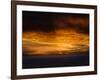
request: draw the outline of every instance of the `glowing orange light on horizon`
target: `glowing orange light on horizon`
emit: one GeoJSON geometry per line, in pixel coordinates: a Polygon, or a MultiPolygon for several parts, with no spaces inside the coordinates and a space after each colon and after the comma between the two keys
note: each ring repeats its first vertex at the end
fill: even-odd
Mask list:
{"type": "Polygon", "coordinates": [[[77,33],[75,30],[57,30],[54,32],[47,33],[39,32],[23,32],[23,50],[27,52],[27,54],[33,55],[36,54],[41,55],[56,54],[68,54],[74,52],[83,52],[88,50],[89,44],[89,35],[81,33],[77,33]],[[64,52],[66,53],[63,53],[64,52]]]}

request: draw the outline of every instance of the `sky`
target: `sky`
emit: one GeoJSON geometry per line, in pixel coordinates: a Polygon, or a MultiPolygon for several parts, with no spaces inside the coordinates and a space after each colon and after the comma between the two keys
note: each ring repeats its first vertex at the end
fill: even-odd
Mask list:
{"type": "Polygon", "coordinates": [[[42,55],[47,54],[45,55],[52,54],[63,54],[74,53],[79,52],[77,53],[86,52],[86,54],[89,50],[89,14],[84,14],[66,13],[60,13],[42,12],[37,12],[27,11],[23,11],[23,41],[23,53],[26,54],[32,55],[37,54],[42,55]]]}
{"type": "Polygon", "coordinates": [[[23,31],[38,31],[47,32],[51,32],[55,31],[55,30],[60,28],[61,29],[73,29],[79,32],[85,33],[88,34],[89,32],[89,26],[88,28],[89,24],[88,25],[89,21],[89,15],[87,14],[83,14],[67,13],[58,13],[42,12],[35,12],[27,11],[23,11],[23,31]]]}

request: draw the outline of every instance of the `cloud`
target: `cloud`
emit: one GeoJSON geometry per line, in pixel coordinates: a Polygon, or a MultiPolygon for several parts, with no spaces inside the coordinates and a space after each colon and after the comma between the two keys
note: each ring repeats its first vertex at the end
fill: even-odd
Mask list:
{"type": "Polygon", "coordinates": [[[53,23],[56,28],[64,29],[62,28],[67,29],[73,29],[77,31],[77,32],[88,33],[89,33],[89,20],[88,16],[83,16],[85,17],[81,16],[80,17],[78,16],[70,16],[64,17],[66,16],[61,17],[57,16],[59,17],[55,17],[57,18],[53,20],[53,23]]]}
{"type": "Polygon", "coordinates": [[[72,30],[73,31],[65,30],[60,30],[60,31],[59,33],[59,29],[58,32],[50,34],[46,34],[38,32],[24,32],[23,35],[23,52],[24,54],[35,55],[42,55],[57,54],[64,54],[84,52],[88,51],[89,43],[89,36],[85,34],[77,33],[76,32],[72,30]]]}
{"type": "Polygon", "coordinates": [[[31,30],[36,31],[48,32],[46,33],[50,32],[55,31],[55,30],[60,28],[61,29],[73,29],[77,31],[77,32],[84,33],[88,34],[89,32],[89,15],[87,14],[83,14],[67,13],[58,13],[42,12],[35,12],[23,11],[23,31],[33,31],[31,30]]]}

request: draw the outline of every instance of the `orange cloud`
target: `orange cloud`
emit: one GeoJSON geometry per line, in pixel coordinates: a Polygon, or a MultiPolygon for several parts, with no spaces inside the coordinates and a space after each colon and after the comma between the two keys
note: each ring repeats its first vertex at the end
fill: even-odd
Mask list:
{"type": "Polygon", "coordinates": [[[54,32],[47,34],[45,34],[41,32],[24,32],[23,35],[23,50],[25,53],[23,54],[27,54],[26,53],[30,55],[42,55],[57,54],[67,54],[77,52],[83,52],[88,50],[89,44],[89,36],[85,34],[78,33],[72,30],[68,31],[70,30],[57,30],[56,33],[52,33],[54,32]]]}

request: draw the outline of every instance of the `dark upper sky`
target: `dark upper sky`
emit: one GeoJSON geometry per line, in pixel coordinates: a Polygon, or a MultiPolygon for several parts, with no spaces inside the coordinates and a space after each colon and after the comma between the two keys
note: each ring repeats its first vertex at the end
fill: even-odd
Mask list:
{"type": "Polygon", "coordinates": [[[78,32],[84,33],[88,34],[89,32],[89,14],[83,14],[67,13],[57,13],[45,12],[41,12],[27,11],[23,11],[23,31],[37,31],[48,32],[55,31],[57,29],[74,29],[78,32]]]}

